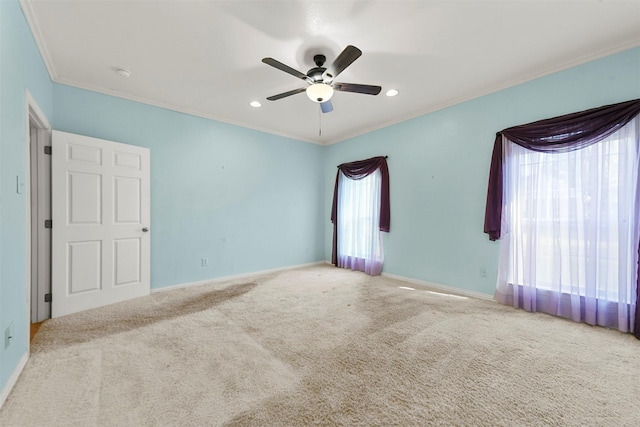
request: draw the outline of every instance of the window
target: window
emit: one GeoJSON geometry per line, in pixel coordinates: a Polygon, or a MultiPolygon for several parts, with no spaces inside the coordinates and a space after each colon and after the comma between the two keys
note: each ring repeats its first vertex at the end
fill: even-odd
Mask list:
{"type": "Polygon", "coordinates": [[[381,269],[383,260],[382,240],[379,228],[380,216],[381,172],[377,170],[368,176],[358,180],[349,179],[340,171],[338,191],[338,266],[347,268],[361,264],[365,265],[370,262],[373,270],[381,269]]]}
{"type": "Polygon", "coordinates": [[[639,163],[638,116],[623,128],[602,141],[572,151],[547,153],[529,150],[504,139],[504,204],[498,293],[512,294],[514,304],[532,311],[542,311],[587,322],[629,331],[634,317],[636,294],[638,239],[638,167],[639,163]]]}
{"type": "Polygon", "coordinates": [[[382,232],[390,232],[389,174],[386,157],[379,156],[368,159],[338,165],[332,205],[331,218],[334,228],[332,255],[332,263],[337,266],[362,271],[371,275],[381,275],[383,263],[382,232]]]}

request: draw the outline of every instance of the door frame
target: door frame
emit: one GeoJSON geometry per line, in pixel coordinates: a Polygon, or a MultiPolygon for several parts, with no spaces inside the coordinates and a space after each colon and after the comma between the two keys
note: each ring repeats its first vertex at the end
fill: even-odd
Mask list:
{"type": "Polygon", "coordinates": [[[20,182],[20,176],[16,185],[24,187],[26,218],[26,279],[25,283],[26,291],[26,334],[27,352],[30,353],[31,298],[31,282],[32,256],[31,258],[32,245],[31,220],[32,222],[31,189],[31,135],[30,137],[31,124],[34,124],[38,131],[51,138],[51,128],[50,123],[35,99],[27,88],[25,99],[26,114],[25,121],[25,130],[26,166],[23,183],[20,182]]]}

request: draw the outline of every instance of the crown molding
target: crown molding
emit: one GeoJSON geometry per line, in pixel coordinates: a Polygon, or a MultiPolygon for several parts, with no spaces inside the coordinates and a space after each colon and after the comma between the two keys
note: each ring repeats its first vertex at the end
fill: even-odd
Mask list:
{"type": "Polygon", "coordinates": [[[496,85],[444,103],[433,106],[427,109],[421,110],[390,121],[384,122],[352,133],[340,139],[329,142],[323,145],[330,145],[345,141],[356,137],[422,116],[447,108],[484,96],[525,83],[596,60],[638,47],[640,47],[640,36],[634,39],[619,45],[613,48],[606,49],[578,57],[561,65],[543,70],[534,72],[528,75],[496,85]]]}
{"type": "Polygon", "coordinates": [[[257,131],[287,138],[299,142],[303,142],[318,145],[324,145],[323,143],[314,140],[302,138],[282,132],[278,132],[271,129],[263,128],[239,121],[235,121],[222,117],[187,108],[175,106],[167,103],[163,103],[158,101],[119,92],[62,78],[55,78],[54,83],[60,84],[105,95],[123,99],[168,110],[215,121],[227,124],[257,131]]]}
{"type": "Polygon", "coordinates": [[[56,81],[57,74],[52,60],[48,50],[38,22],[37,14],[34,9],[31,1],[27,0],[19,0],[20,5],[40,53],[47,70],[52,81],[56,81]]]}

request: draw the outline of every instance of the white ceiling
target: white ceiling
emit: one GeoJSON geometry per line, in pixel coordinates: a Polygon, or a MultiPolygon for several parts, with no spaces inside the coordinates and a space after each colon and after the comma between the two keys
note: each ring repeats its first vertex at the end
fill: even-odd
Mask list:
{"type": "Polygon", "coordinates": [[[575,0],[571,1],[518,0],[483,1],[174,1],[21,0],[22,6],[54,81],[314,143],[329,144],[603,56],[640,45],[640,1],[575,0]],[[313,54],[326,54],[328,66],[349,43],[363,50],[363,55],[335,80],[343,82],[381,85],[384,91],[378,96],[336,92],[332,100],[334,111],[321,116],[322,136],[319,136],[319,107],[302,93],[276,101],[266,101],[266,97],[307,85],[303,81],[260,62],[269,56],[305,73],[313,66],[313,54]],[[131,71],[130,78],[122,78],[114,70],[120,67],[131,71]],[[390,87],[401,91],[393,99],[383,94],[390,87]],[[261,109],[248,106],[253,99],[262,102],[261,109]]]}

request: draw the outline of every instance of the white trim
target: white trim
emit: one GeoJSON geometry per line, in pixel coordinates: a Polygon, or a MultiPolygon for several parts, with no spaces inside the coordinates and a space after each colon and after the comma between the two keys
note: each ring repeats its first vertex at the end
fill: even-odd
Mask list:
{"type": "Polygon", "coordinates": [[[215,278],[169,286],[159,288],[151,289],[151,294],[155,293],[202,285],[207,284],[214,284],[233,280],[249,278],[271,273],[297,269],[326,263],[324,261],[319,261],[315,262],[271,269],[230,276],[215,278]]]}
{"type": "Polygon", "coordinates": [[[51,133],[51,127],[47,118],[28,89],[26,89],[25,98],[25,108],[26,112],[25,121],[25,137],[26,157],[24,179],[24,193],[26,209],[26,255],[25,259],[26,269],[26,278],[25,282],[26,290],[26,354],[28,359],[30,352],[31,300],[31,251],[32,247],[31,236],[31,156],[30,123],[32,119],[39,128],[51,133]]]}
{"type": "MultiPolygon", "coordinates": [[[[47,118],[27,88],[26,93],[27,121],[31,116],[37,124],[39,128],[44,129],[50,131],[51,127],[47,118]],[[32,116],[31,112],[35,113],[32,116]]],[[[27,129],[29,128],[29,124],[27,122],[27,129]]]]}
{"type": "Polygon", "coordinates": [[[409,283],[430,289],[434,289],[454,295],[458,295],[495,302],[492,295],[490,295],[483,293],[450,286],[444,285],[422,280],[383,272],[381,275],[392,279],[409,283]]]}
{"type": "Polygon", "coordinates": [[[543,71],[537,72],[509,81],[503,82],[499,84],[435,106],[409,114],[403,117],[377,124],[374,126],[359,130],[333,141],[322,144],[326,146],[337,143],[406,121],[419,117],[488,95],[556,73],[609,56],[640,46],[640,37],[630,41],[613,48],[582,56],[567,63],[543,71]]]}
{"type": "MultiPolygon", "coordinates": [[[[492,295],[487,294],[455,287],[422,280],[384,272],[382,272],[381,276],[400,281],[409,283],[433,290],[436,289],[454,295],[460,295],[495,302],[492,295]]],[[[333,265],[331,261],[325,259],[324,264],[333,265]]]]}
{"type": "Polygon", "coordinates": [[[36,43],[51,80],[55,81],[57,77],[57,74],[55,70],[51,56],[46,46],[45,40],[42,34],[39,23],[37,18],[37,14],[34,9],[31,1],[23,0],[19,0],[20,6],[36,43]]]}
{"type": "Polygon", "coordinates": [[[61,84],[132,101],[211,120],[288,138],[297,141],[310,143],[323,146],[327,146],[337,143],[425,115],[456,105],[515,86],[583,64],[618,53],[640,46],[640,37],[612,48],[603,50],[591,54],[585,55],[556,67],[533,73],[523,77],[502,83],[432,107],[414,112],[393,120],[381,123],[341,136],[336,139],[323,142],[311,139],[307,139],[286,133],[264,128],[218,116],[141,97],[134,96],[103,88],[58,77],[52,77],[53,82],[61,84]]]}
{"type": "Polygon", "coordinates": [[[25,352],[21,358],[19,364],[10,377],[7,381],[5,385],[0,394],[0,409],[3,405],[11,392],[28,361],[29,357],[29,353],[25,352]]]}
{"type": "Polygon", "coordinates": [[[179,107],[166,103],[142,97],[126,94],[116,91],[95,86],[89,84],[76,82],[72,80],[61,78],[52,79],[56,83],[85,90],[131,101],[189,115],[219,122],[282,137],[288,138],[298,142],[304,142],[319,145],[325,145],[324,143],[311,139],[307,139],[270,129],[264,128],[243,122],[222,117],[183,107],[179,107]]]}
{"type": "Polygon", "coordinates": [[[419,117],[506,89],[549,75],[640,46],[640,38],[635,39],[612,48],[585,55],[564,64],[496,85],[447,102],[414,112],[392,120],[367,127],[325,142],[304,138],[286,133],[264,128],[218,116],[182,107],[175,106],[141,97],[134,96],[58,77],[52,78],[53,82],[86,90],[166,109],[249,129],[284,137],[303,142],[324,146],[328,146],[419,117]]]}

